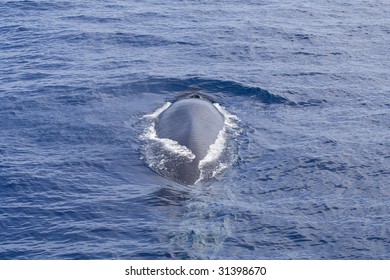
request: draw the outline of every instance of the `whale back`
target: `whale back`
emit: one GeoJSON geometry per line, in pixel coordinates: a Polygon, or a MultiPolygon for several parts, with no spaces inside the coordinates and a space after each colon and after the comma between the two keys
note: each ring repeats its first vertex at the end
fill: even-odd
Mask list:
{"type": "Polygon", "coordinates": [[[199,161],[205,158],[211,144],[214,144],[224,126],[224,117],[211,102],[203,99],[195,98],[185,98],[174,103],[159,115],[156,121],[156,130],[158,138],[167,138],[176,141],[181,145],[186,147],[191,150],[195,157],[191,162],[183,163],[172,163],[171,167],[175,172],[175,179],[180,182],[184,182],[188,184],[194,183],[199,177],[199,161]]]}

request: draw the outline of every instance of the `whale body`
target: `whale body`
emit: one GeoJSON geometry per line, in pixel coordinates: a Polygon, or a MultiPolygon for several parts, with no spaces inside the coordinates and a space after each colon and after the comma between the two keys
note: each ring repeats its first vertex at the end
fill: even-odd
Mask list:
{"type": "Polygon", "coordinates": [[[188,159],[184,161],[173,158],[166,162],[166,166],[169,170],[169,174],[172,179],[180,183],[187,184],[193,184],[200,178],[200,171],[199,164],[201,160],[205,158],[209,149],[210,145],[214,144],[218,137],[219,133],[224,128],[224,117],[220,111],[208,100],[196,94],[186,97],[175,102],[158,116],[156,122],[156,133],[159,138],[165,138],[173,140],[189,149],[195,157],[191,160],[188,159]]]}

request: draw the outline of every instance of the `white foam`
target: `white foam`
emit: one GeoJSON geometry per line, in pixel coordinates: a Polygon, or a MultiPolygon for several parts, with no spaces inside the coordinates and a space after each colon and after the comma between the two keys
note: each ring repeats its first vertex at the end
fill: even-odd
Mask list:
{"type": "Polygon", "coordinates": [[[231,133],[238,135],[239,134],[237,121],[239,121],[238,117],[230,113],[223,107],[217,103],[214,103],[214,105],[217,109],[224,117],[224,125],[222,129],[221,129],[215,142],[209,146],[206,156],[199,163],[199,167],[201,174],[199,178],[196,183],[206,178],[210,177],[214,177],[221,173],[231,165],[233,161],[232,157],[228,155],[226,150],[227,148],[228,134],[231,133]]]}
{"type": "Polygon", "coordinates": [[[206,156],[199,162],[199,168],[201,169],[207,164],[214,161],[219,158],[219,157],[222,153],[225,147],[226,139],[225,127],[221,129],[215,142],[209,146],[206,156]]]}
{"type": "Polygon", "coordinates": [[[238,127],[237,123],[240,119],[237,116],[230,113],[223,107],[217,103],[215,103],[213,104],[224,117],[225,120],[224,123],[228,128],[236,128],[238,127]]]}
{"type": "Polygon", "coordinates": [[[193,160],[195,157],[191,150],[186,147],[181,145],[176,141],[166,138],[158,138],[154,123],[152,123],[145,131],[143,135],[141,135],[141,139],[146,140],[148,140],[160,143],[163,147],[166,150],[179,156],[187,158],[191,160],[193,160]]]}
{"type": "MultiPolygon", "coordinates": [[[[186,147],[181,145],[176,141],[166,138],[159,138],[156,131],[154,122],[152,122],[145,130],[143,134],[141,135],[141,139],[146,140],[152,141],[162,145],[163,149],[178,156],[186,158],[192,161],[195,157],[191,150],[186,147]]],[[[166,102],[165,104],[152,113],[143,116],[142,118],[153,120],[157,118],[164,111],[171,106],[172,102],[166,102]]]]}
{"type": "Polygon", "coordinates": [[[153,119],[156,119],[160,114],[172,105],[172,103],[170,102],[166,102],[165,104],[152,113],[150,114],[145,115],[141,118],[153,119]]]}
{"type": "Polygon", "coordinates": [[[208,151],[204,159],[201,160],[199,164],[199,168],[200,168],[206,164],[215,160],[219,158],[225,148],[226,144],[227,136],[226,130],[231,129],[237,128],[237,124],[236,124],[239,119],[238,117],[228,112],[225,108],[216,103],[213,104],[217,109],[224,117],[224,127],[221,129],[215,142],[209,146],[208,151]]]}

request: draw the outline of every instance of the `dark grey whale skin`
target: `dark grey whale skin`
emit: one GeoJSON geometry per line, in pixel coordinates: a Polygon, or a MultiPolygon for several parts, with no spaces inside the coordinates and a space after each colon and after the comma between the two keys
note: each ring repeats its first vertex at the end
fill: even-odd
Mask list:
{"type": "Polygon", "coordinates": [[[186,147],[191,150],[195,157],[192,161],[186,161],[177,157],[172,156],[166,163],[170,178],[173,180],[183,184],[190,185],[194,184],[200,178],[199,161],[205,158],[210,145],[216,142],[219,132],[224,128],[224,117],[211,102],[197,95],[192,95],[189,97],[178,100],[159,115],[156,121],[156,130],[158,138],[167,138],[176,141],[181,145],[186,147]]]}

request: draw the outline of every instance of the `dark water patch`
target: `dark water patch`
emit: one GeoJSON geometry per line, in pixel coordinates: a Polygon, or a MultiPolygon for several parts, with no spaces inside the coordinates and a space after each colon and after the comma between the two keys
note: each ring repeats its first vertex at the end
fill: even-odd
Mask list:
{"type": "Polygon", "coordinates": [[[5,3],[5,4],[7,8],[18,9],[22,11],[41,11],[62,10],[68,10],[74,7],[74,6],[73,2],[65,1],[54,1],[50,2],[44,1],[33,1],[26,0],[22,1],[9,1],[5,3]]]}
{"type": "MultiPolygon", "coordinates": [[[[295,103],[284,97],[270,93],[269,91],[256,87],[251,87],[243,85],[242,84],[230,81],[214,80],[210,80],[194,77],[196,78],[178,79],[173,78],[169,79],[165,78],[151,78],[140,83],[140,82],[129,84],[128,87],[132,89],[133,92],[151,92],[159,94],[182,93],[188,91],[198,91],[213,95],[221,94],[227,94],[231,96],[254,98],[265,104],[279,104],[294,105],[295,103]]],[[[223,105],[223,100],[220,101],[223,105]]]]}
{"type": "Polygon", "coordinates": [[[320,54],[308,52],[300,51],[296,52],[294,52],[293,55],[301,55],[306,56],[319,57],[326,56],[326,54],[320,54]]]}
{"type": "Polygon", "coordinates": [[[140,202],[153,206],[183,206],[184,203],[190,199],[188,191],[183,191],[176,189],[172,187],[163,187],[144,197],[140,199],[136,199],[140,202]]]}
{"type": "MultiPolygon", "coordinates": [[[[4,116],[4,118],[13,118],[16,122],[18,118],[18,117],[22,117],[26,111],[40,109],[42,105],[39,101],[33,100],[28,100],[27,98],[23,100],[20,100],[12,98],[5,97],[3,98],[0,97],[0,103],[1,101],[3,105],[2,108],[2,112],[0,112],[0,115],[4,116]]],[[[0,122],[0,127],[12,127],[12,122],[10,123],[6,121],[5,121],[1,123],[0,122]]]]}
{"type": "Polygon", "coordinates": [[[382,237],[375,236],[374,236],[367,237],[367,240],[370,241],[384,241],[386,240],[382,237]]]}
{"type": "Polygon", "coordinates": [[[97,253],[101,254],[103,259],[113,259],[113,254],[111,254],[107,252],[95,252],[87,253],[79,252],[76,252],[72,253],[65,253],[59,254],[54,257],[54,259],[69,260],[92,260],[97,259],[97,253]]]}
{"type": "Polygon", "coordinates": [[[167,19],[168,17],[168,16],[161,13],[155,12],[139,12],[141,13],[136,13],[135,16],[140,19],[144,21],[148,21],[150,19],[156,20],[157,19],[167,19]]]}
{"type": "Polygon", "coordinates": [[[0,27],[0,35],[9,35],[13,33],[17,33],[19,32],[23,33],[30,30],[30,29],[24,26],[20,25],[5,25],[0,27]]]}
{"type": "Polygon", "coordinates": [[[131,256],[131,259],[150,260],[163,259],[171,259],[173,258],[171,254],[172,253],[161,251],[157,251],[152,253],[146,252],[142,252],[138,253],[133,256],[131,256]]]}
{"type": "Polygon", "coordinates": [[[96,41],[103,41],[104,37],[105,36],[101,36],[101,33],[95,32],[81,32],[83,33],[75,32],[66,32],[64,35],[64,32],[60,32],[57,36],[56,38],[60,41],[67,42],[67,44],[78,44],[91,42],[96,41]]]}
{"type": "Polygon", "coordinates": [[[110,128],[99,125],[93,125],[91,124],[87,126],[82,125],[70,124],[65,124],[59,123],[55,125],[51,124],[47,126],[43,126],[38,128],[32,133],[31,137],[36,137],[35,141],[39,144],[61,143],[67,145],[81,145],[85,144],[96,145],[98,144],[103,145],[111,145],[118,144],[118,139],[114,130],[110,128]]]}
{"type": "Polygon", "coordinates": [[[20,192],[36,192],[45,191],[49,189],[58,189],[58,186],[56,182],[42,177],[40,176],[34,175],[35,169],[32,167],[25,166],[23,169],[25,171],[18,171],[15,166],[8,166],[8,174],[0,174],[1,176],[2,182],[0,186],[4,194],[5,191],[20,192]]]}
{"type": "Polygon", "coordinates": [[[124,33],[120,32],[114,34],[110,36],[113,41],[120,45],[135,47],[154,47],[168,45],[174,43],[161,37],[154,35],[144,34],[124,33]]]}
{"type": "Polygon", "coordinates": [[[108,17],[86,16],[88,15],[79,15],[75,16],[70,16],[64,17],[61,19],[85,23],[101,23],[105,24],[115,22],[120,22],[121,20],[120,18],[108,17]]]}
{"type": "Polygon", "coordinates": [[[0,259],[3,260],[29,260],[32,258],[28,256],[33,256],[37,254],[38,253],[36,250],[32,250],[24,248],[22,248],[15,250],[16,249],[8,250],[4,250],[4,249],[0,251],[0,259]]]}
{"type": "Polygon", "coordinates": [[[171,258],[175,259],[184,260],[191,260],[191,256],[187,253],[189,252],[184,251],[174,250],[173,252],[168,255],[172,256],[171,258]]]}
{"type": "Polygon", "coordinates": [[[298,73],[288,73],[274,74],[274,76],[280,76],[291,77],[308,76],[317,76],[326,75],[326,73],[318,72],[300,72],[298,73]]]}
{"type": "MultiPolygon", "coordinates": [[[[58,85],[52,84],[48,84],[42,83],[42,85],[38,87],[32,89],[28,94],[29,98],[41,99],[45,103],[41,106],[48,105],[48,100],[50,100],[50,104],[52,105],[56,104],[74,106],[81,105],[85,105],[93,101],[100,100],[100,97],[93,92],[92,88],[87,86],[67,85],[62,85],[59,83],[58,85]]],[[[24,92],[23,95],[27,95],[24,92]]]]}
{"type": "Polygon", "coordinates": [[[20,74],[20,79],[23,80],[30,81],[46,79],[52,76],[51,74],[39,72],[35,72],[33,73],[25,73],[21,75],[20,74]]]}
{"type": "Polygon", "coordinates": [[[326,215],[328,211],[337,211],[339,207],[332,206],[328,206],[325,202],[321,202],[311,203],[302,202],[301,204],[293,208],[295,212],[296,211],[303,212],[307,215],[309,216],[314,215],[326,215]]]}
{"type": "Polygon", "coordinates": [[[312,241],[300,233],[296,231],[291,231],[286,233],[286,237],[287,237],[293,241],[293,242],[298,243],[312,241]]]}
{"type": "Polygon", "coordinates": [[[240,247],[246,250],[254,251],[257,248],[253,245],[249,244],[244,241],[241,242],[237,240],[236,242],[236,246],[240,247]]]}
{"type": "Polygon", "coordinates": [[[323,103],[327,103],[327,100],[323,99],[310,99],[307,101],[300,101],[296,103],[297,105],[302,106],[321,106],[325,104],[323,103]]]}
{"type": "Polygon", "coordinates": [[[97,98],[93,96],[89,93],[91,93],[91,89],[87,88],[78,88],[76,89],[72,89],[71,92],[70,91],[68,95],[59,96],[55,98],[57,102],[58,102],[65,105],[71,105],[75,106],[80,105],[85,105],[92,101],[96,99],[97,98]]]}
{"type": "Polygon", "coordinates": [[[31,54],[38,53],[42,50],[43,46],[43,41],[47,39],[47,30],[43,31],[35,27],[29,26],[20,25],[18,26],[14,26],[1,30],[0,35],[5,37],[0,42],[0,48],[3,52],[2,55],[8,55],[8,58],[20,58],[31,54]],[[23,52],[18,52],[19,49],[23,49],[23,52]]]}
{"type": "Polygon", "coordinates": [[[305,41],[310,41],[313,37],[315,35],[307,34],[295,34],[291,40],[294,41],[294,40],[305,41]]]}
{"type": "Polygon", "coordinates": [[[126,32],[106,33],[108,32],[85,32],[79,33],[71,32],[73,33],[63,34],[59,35],[57,38],[68,43],[73,44],[83,44],[94,45],[98,43],[106,45],[110,45],[118,47],[131,48],[153,48],[162,47],[166,46],[179,44],[180,45],[186,45],[190,43],[182,41],[174,41],[168,40],[161,36],[155,35],[145,34],[141,34],[126,32]]]}
{"type": "Polygon", "coordinates": [[[330,159],[316,158],[311,158],[304,161],[304,165],[300,167],[305,168],[323,170],[333,172],[341,173],[345,173],[347,169],[346,163],[340,162],[336,162],[330,159]]]}

